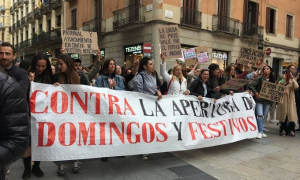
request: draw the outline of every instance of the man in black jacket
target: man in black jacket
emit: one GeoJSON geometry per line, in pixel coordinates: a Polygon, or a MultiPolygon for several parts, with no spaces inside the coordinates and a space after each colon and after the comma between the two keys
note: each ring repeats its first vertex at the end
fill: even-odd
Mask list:
{"type": "Polygon", "coordinates": [[[28,147],[30,130],[28,112],[28,104],[26,98],[25,92],[18,82],[17,82],[11,77],[3,73],[1,66],[0,68],[0,180],[4,180],[6,175],[6,167],[21,157],[24,153],[28,147]]]}
{"type": "Polygon", "coordinates": [[[0,67],[6,71],[6,74],[14,78],[22,87],[25,91],[26,92],[27,92],[28,86],[28,73],[23,69],[13,64],[15,57],[16,59],[17,54],[15,49],[14,46],[7,42],[2,42],[4,43],[0,44],[0,67]]]}

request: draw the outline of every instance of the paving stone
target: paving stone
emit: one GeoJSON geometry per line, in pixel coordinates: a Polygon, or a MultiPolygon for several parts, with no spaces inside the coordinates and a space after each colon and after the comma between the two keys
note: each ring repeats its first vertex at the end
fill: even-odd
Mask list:
{"type": "Polygon", "coordinates": [[[108,168],[105,169],[101,169],[90,171],[81,172],[76,174],[72,173],[69,169],[69,172],[68,170],[65,176],[69,177],[72,180],[100,180],[109,179],[113,179],[119,176],[108,168]]]}
{"type": "Polygon", "coordinates": [[[284,169],[298,173],[300,173],[300,159],[296,159],[298,160],[291,161],[286,163],[279,166],[280,167],[284,169]]]}
{"type": "Polygon", "coordinates": [[[269,168],[264,170],[262,173],[263,174],[272,178],[282,179],[286,180],[284,179],[294,179],[300,177],[300,172],[299,174],[282,168],[275,166],[276,167],[269,168]]]}
{"type": "Polygon", "coordinates": [[[174,180],[218,180],[212,176],[209,176],[211,175],[205,173],[205,174],[196,175],[182,178],[178,178],[174,180]]]}
{"type": "Polygon", "coordinates": [[[137,175],[142,178],[140,179],[147,180],[169,180],[178,178],[178,176],[174,173],[168,169],[161,169],[159,170],[150,171],[139,173],[137,175]]]}
{"type": "Polygon", "coordinates": [[[283,148],[278,147],[270,145],[256,145],[258,146],[251,147],[250,150],[251,150],[262,153],[267,154],[269,154],[277,152],[284,150],[283,148]]]}
{"type": "Polygon", "coordinates": [[[244,161],[235,158],[227,157],[218,157],[220,158],[213,159],[209,161],[210,165],[212,166],[224,168],[236,165],[243,162],[244,161]]]}
{"type": "Polygon", "coordinates": [[[177,176],[181,178],[182,177],[186,177],[196,175],[202,174],[206,173],[201,170],[191,165],[186,165],[184,166],[180,166],[168,168],[170,171],[174,172],[177,176]]]}
{"type": "Polygon", "coordinates": [[[229,157],[238,159],[243,161],[247,161],[257,158],[263,157],[265,154],[258,152],[250,150],[242,150],[244,151],[237,152],[229,155],[229,157]]]}
{"type": "Polygon", "coordinates": [[[275,168],[277,165],[271,162],[266,161],[260,158],[256,159],[253,159],[253,160],[241,163],[241,165],[242,165],[253,168],[254,169],[260,170],[262,172],[266,170],[267,169],[271,168],[275,168]]]}
{"type": "Polygon", "coordinates": [[[298,158],[300,158],[300,146],[297,146],[297,147],[286,149],[280,152],[280,153],[284,154],[288,156],[292,156],[298,158]]]}
{"type": "Polygon", "coordinates": [[[262,174],[258,174],[256,175],[255,175],[246,179],[250,180],[277,180],[277,178],[272,178],[262,174]]]}
{"type": "Polygon", "coordinates": [[[286,156],[289,154],[285,154],[281,152],[283,151],[276,153],[268,155],[265,156],[261,158],[263,161],[273,163],[279,165],[281,165],[291,161],[295,160],[295,158],[290,156],[286,156]]]}
{"type": "Polygon", "coordinates": [[[259,170],[239,164],[239,165],[229,167],[228,169],[227,167],[227,170],[232,171],[236,173],[240,174],[244,176],[249,177],[259,174],[260,172],[259,170]]]}
{"type": "Polygon", "coordinates": [[[152,160],[161,159],[167,158],[174,157],[174,155],[170,153],[166,152],[168,153],[159,153],[151,154],[148,156],[148,160],[152,160]]]}
{"type": "Polygon", "coordinates": [[[160,159],[148,161],[146,162],[151,166],[150,169],[166,169],[170,167],[174,167],[187,165],[189,164],[185,161],[176,157],[171,158],[160,159]]]}

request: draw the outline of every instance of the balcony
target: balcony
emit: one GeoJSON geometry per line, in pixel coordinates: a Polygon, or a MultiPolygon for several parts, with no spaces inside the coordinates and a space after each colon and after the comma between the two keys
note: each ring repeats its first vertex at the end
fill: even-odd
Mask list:
{"type": "Polygon", "coordinates": [[[44,15],[40,12],[42,11],[38,8],[35,8],[34,11],[34,18],[37,19],[42,17],[44,15]]]}
{"type": "Polygon", "coordinates": [[[143,26],[145,22],[145,6],[141,5],[133,5],[117,10],[113,12],[114,16],[113,29],[116,30],[126,30],[130,29],[135,28],[138,26],[143,26]]]}
{"type": "Polygon", "coordinates": [[[4,27],[2,21],[0,24],[0,28],[2,29],[4,27]]]}
{"type": "Polygon", "coordinates": [[[23,26],[27,24],[27,17],[25,16],[21,18],[21,26],[23,26]]]}
{"type": "Polygon", "coordinates": [[[18,2],[15,2],[13,5],[13,9],[14,11],[18,11],[18,2]]]}
{"type": "Polygon", "coordinates": [[[16,28],[20,28],[20,24],[21,24],[19,19],[16,24],[16,28]]]}
{"type": "Polygon", "coordinates": [[[60,7],[62,7],[62,0],[50,0],[50,9],[52,10],[56,9],[60,7]]]}
{"type": "Polygon", "coordinates": [[[67,30],[76,30],[78,29],[74,26],[70,26],[72,27],[67,28],[67,30]]]}
{"type": "Polygon", "coordinates": [[[242,36],[248,38],[253,38],[254,34],[255,35],[259,38],[257,39],[263,41],[263,35],[264,31],[263,27],[255,24],[247,23],[243,23],[242,26],[243,24],[242,31],[242,36]]]}
{"type": "Polygon", "coordinates": [[[0,11],[3,15],[5,13],[5,9],[6,10],[4,5],[0,6],[0,11]]]}
{"type": "Polygon", "coordinates": [[[22,0],[24,4],[28,4],[29,2],[29,0],[22,0]]]}
{"type": "Polygon", "coordinates": [[[99,19],[94,19],[89,21],[83,22],[82,26],[84,31],[98,32],[96,33],[99,35],[104,35],[105,31],[105,20],[99,19]]]}
{"type": "Polygon", "coordinates": [[[9,32],[11,35],[12,31],[12,27],[9,27],[9,32]]]}
{"type": "Polygon", "coordinates": [[[203,14],[199,11],[192,9],[184,7],[181,7],[181,17],[180,22],[181,26],[183,26],[191,28],[201,29],[202,24],[201,19],[201,15],[203,14]]]}
{"type": "Polygon", "coordinates": [[[47,4],[43,3],[41,7],[41,14],[45,15],[46,14],[51,12],[52,10],[51,11],[49,3],[45,3],[47,4]]]}
{"type": "Polygon", "coordinates": [[[56,44],[61,42],[61,33],[60,29],[57,29],[50,32],[44,32],[38,35],[34,34],[36,35],[32,36],[31,43],[30,47],[39,46],[40,46],[42,43],[44,47],[45,46],[56,44]]]}
{"type": "Polygon", "coordinates": [[[23,49],[24,49],[28,47],[29,47],[30,43],[29,44],[29,40],[25,40],[25,41],[20,42],[20,47],[18,48],[23,49]]]}
{"type": "Polygon", "coordinates": [[[34,12],[31,12],[27,14],[27,20],[26,24],[34,21],[35,20],[34,17],[34,12]]]}
{"type": "Polygon", "coordinates": [[[24,2],[23,1],[25,0],[18,0],[18,5],[19,7],[23,7],[24,2]]]}
{"type": "Polygon", "coordinates": [[[227,34],[237,36],[239,36],[239,33],[240,21],[235,19],[223,16],[215,15],[213,15],[212,23],[213,23],[212,27],[212,31],[214,32],[218,32],[227,34]]]}
{"type": "Polygon", "coordinates": [[[16,24],[14,23],[11,27],[12,32],[16,31],[16,24]]]}
{"type": "Polygon", "coordinates": [[[0,11],[3,11],[4,9],[3,5],[0,6],[0,11]]]}
{"type": "Polygon", "coordinates": [[[20,46],[20,44],[18,43],[14,45],[16,51],[18,51],[20,46]]]}
{"type": "Polygon", "coordinates": [[[10,9],[10,14],[13,14],[14,12],[13,6],[11,6],[10,9]]]}

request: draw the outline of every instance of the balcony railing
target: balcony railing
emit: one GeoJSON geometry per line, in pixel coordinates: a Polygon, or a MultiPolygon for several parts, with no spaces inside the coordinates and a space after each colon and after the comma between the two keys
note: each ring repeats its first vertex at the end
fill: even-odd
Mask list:
{"type": "Polygon", "coordinates": [[[45,3],[47,4],[43,3],[41,7],[41,12],[43,15],[48,13],[52,11],[50,8],[50,7],[49,3],[45,3]]]}
{"type": "Polygon", "coordinates": [[[62,0],[50,0],[50,8],[51,10],[54,9],[61,7],[62,7],[62,0]]]}
{"type": "Polygon", "coordinates": [[[34,11],[34,18],[36,19],[41,17],[44,15],[40,12],[42,11],[38,8],[35,8],[34,11]]]}
{"type": "Polygon", "coordinates": [[[35,21],[34,20],[34,12],[31,12],[27,14],[27,22],[35,21]]]}
{"type": "Polygon", "coordinates": [[[21,26],[24,26],[27,22],[27,17],[25,16],[21,18],[21,26]]]}
{"type": "Polygon", "coordinates": [[[0,11],[3,15],[5,11],[6,10],[4,5],[3,4],[0,8],[0,11]]]}
{"type": "Polygon", "coordinates": [[[70,26],[72,27],[67,28],[67,30],[76,30],[78,29],[74,26],[70,26]]]}
{"type": "Polygon", "coordinates": [[[239,36],[239,33],[240,21],[235,19],[231,18],[225,16],[213,15],[213,19],[212,24],[213,22],[212,31],[219,32],[221,32],[233,35],[239,36]]]}
{"type": "Polygon", "coordinates": [[[253,35],[257,35],[257,36],[259,40],[263,40],[263,27],[255,24],[247,23],[243,23],[242,32],[242,36],[245,37],[253,37],[253,35]]]}
{"type": "Polygon", "coordinates": [[[48,45],[52,43],[52,44],[58,41],[61,41],[61,31],[60,29],[56,29],[50,32],[44,32],[38,35],[33,35],[30,41],[28,41],[28,45],[32,47],[34,46],[38,46],[42,44],[44,45],[46,44],[48,45]]]}
{"type": "Polygon", "coordinates": [[[18,2],[15,2],[13,5],[13,10],[16,11],[18,10],[18,2]]]}
{"type": "Polygon", "coordinates": [[[10,14],[13,14],[14,13],[14,9],[12,5],[10,8],[10,14]]]}
{"type": "Polygon", "coordinates": [[[0,26],[1,29],[3,27],[3,23],[1,21],[0,26]]]}
{"type": "Polygon", "coordinates": [[[117,28],[121,28],[128,25],[136,24],[140,25],[145,23],[145,6],[139,4],[137,5],[133,5],[126,7],[122,9],[117,10],[113,12],[114,16],[113,28],[115,29],[117,28]]]}
{"type": "Polygon", "coordinates": [[[20,26],[20,20],[18,20],[16,24],[16,28],[19,28],[20,26]]]}
{"type": "Polygon", "coordinates": [[[99,19],[92,19],[94,20],[87,21],[82,24],[83,30],[86,31],[97,32],[99,34],[103,34],[105,31],[105,20],[99,19]]]}
{"type": "Polygon", "coordinates": [[[29,40],[25,40],[21,42],[20,45],[20,49],[23,49],[29,47],[30,43],[29,45],[29,40]]]}
{"type": "Polygon", "coordinates": [[[0,7],[0,11],[2,11],[4,8],[2,4],[0,7]]]}
{"type": "Polygon", "coordinates": [[[201,29],[201,25],[202,25],[201,21],[201,17],[202,13],[199,11],[192,9],[184,7],[181,7],[181,17],[180,21],[181,25],[195,28],[200,29],[201,29]]]}
{"type": "Polygon", "coordinates": [[[18,0],[18,5],[19,7],[23,7],[24,1],[25,0],[18,0]]]}

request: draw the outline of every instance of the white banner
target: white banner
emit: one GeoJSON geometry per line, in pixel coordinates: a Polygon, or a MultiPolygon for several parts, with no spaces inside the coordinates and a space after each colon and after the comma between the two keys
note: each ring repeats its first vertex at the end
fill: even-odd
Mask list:
{"type": "Polygon", "coordinates": [[[229,143],[258,136],[256,120],[254,113],[255,103],[249,93],[237,93],[232,96],[227,96],[219,100],[214,104],[212,99],[206,98],[201,102],[194,96],[178,96],[168,95],[156,102],[157,97],[133,92],[113,90],[80,85],[61,85],[57,87],[50,85],[32,82],[30,99],[32,135],[32,160],[37,161],[51,161],[96,158],[102,157],[121,156],[185,150],[213,146],[229,143]]]}

